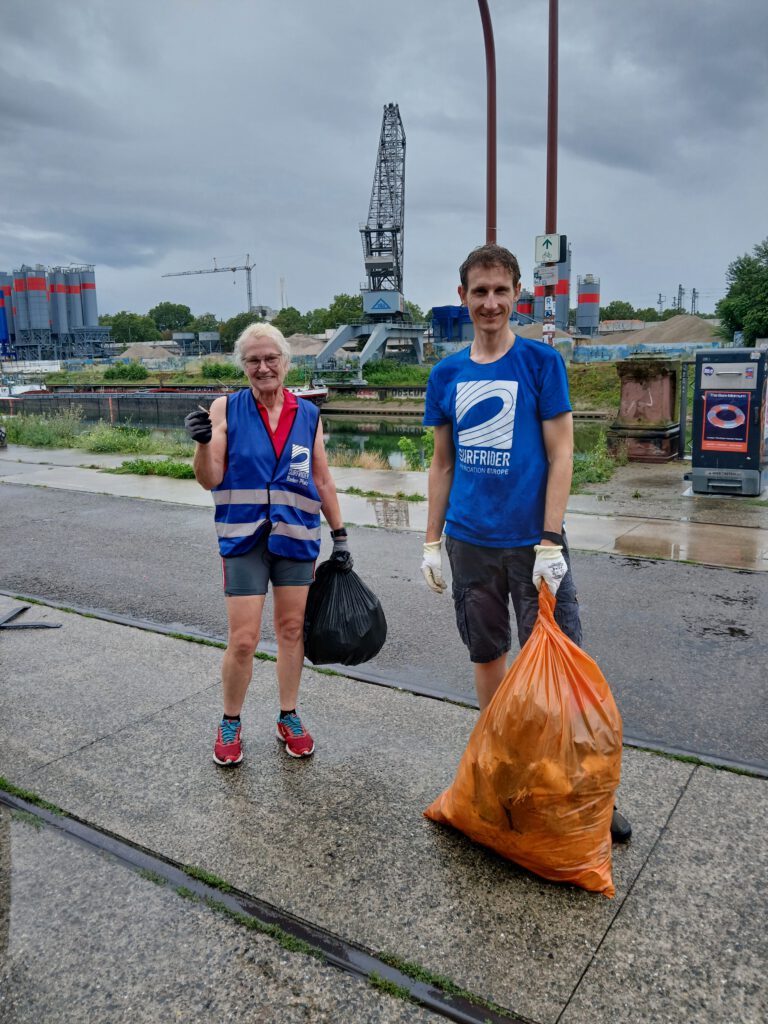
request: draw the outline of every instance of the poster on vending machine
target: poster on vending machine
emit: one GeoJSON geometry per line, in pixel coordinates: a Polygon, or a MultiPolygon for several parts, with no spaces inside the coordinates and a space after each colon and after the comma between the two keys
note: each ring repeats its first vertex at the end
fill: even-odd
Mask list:
{"type": "Polygon", "coordinates": [[[748,449],[749,429],[749,417],[752,392],[728,392],[706,391],[704,395],[704,410],[701,447],[703,451],[740,452],[746,453],[748,449]]]}

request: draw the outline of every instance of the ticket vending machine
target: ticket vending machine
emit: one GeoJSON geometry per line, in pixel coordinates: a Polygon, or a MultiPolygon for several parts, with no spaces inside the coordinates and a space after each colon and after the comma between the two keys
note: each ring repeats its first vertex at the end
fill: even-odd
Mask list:
{"type": "Polygon", "coordinates": [[[696,494],[730,493],[744,495],[759,495],[768,481],[768,406],[767,399],[768,351],[747,348],[730,349],[696,352],[692,437],[692,456],[691,489],[696,494]]]}

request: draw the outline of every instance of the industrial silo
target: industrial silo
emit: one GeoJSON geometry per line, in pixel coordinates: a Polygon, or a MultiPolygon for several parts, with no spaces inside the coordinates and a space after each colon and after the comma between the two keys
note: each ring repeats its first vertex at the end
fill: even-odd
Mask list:
{"type": "Polygon", "coordinates": [[[533,317],[533,294],[528,290],[522,289],[517,304],[517,313],[524,317],[533,317]]]}
{"type": "Polygon", "coordinates": [[[80,275],[79,271],[69,269],[64,271],[67,293],[68,320],[70,331],[83,326],[83,319],[81,297],[81,290],[80,275]]]}
{"type": "Polygon", "coordinates": [[[568,245],[566,261],[557,264],[558,280],[555,286],[555,324],[558,329],[567,331],[569,323],[570,293],[571,258],[571,247],[568,245]]]}
{"type": "Polygon", "coordinates": [[[61,335],[69,333],[67,294],[63,270],[59,267],[51,268],[49,275],[52,330],[54,334],[61,335]]]}
{"type": "Polygon", "coordinates": [[[50,316],[45,267],[38,265],[34,269],[26,268],[25,277],[29,325],[29,329],[35,331],[50,330],[50,316]]]}
{"type": "Polygon", "coordinates": [[[592,336],[596,334],[598,330],[600,317],[600,278],[591,274],[578,277],[578,300],[576,320],[577,332],[584,335],[592,336]]]}
{"type": "Polygon", "coordinates": [[[12,294],[14,321],[16,335],[18,336],[20,332],[29,330],[29,318],[26,289],[26,283],[25,268],[13,271],[13,290],[12,294]]]}
{"type": "Polygon", "coordinates": [[[81,295],[83,322],[84,326],[89,327],[98,326],[98,317],[96,293],[95,275],[93,265],[80,269],[81,295]]]}
{"type": "Polygon", "coordinates": [[[13,300],[13,280],[12,276],[4,272],[0,272],[0,289],[4,300],[5,316],[9,337],[13,339],[14,333],[13,300]]]}

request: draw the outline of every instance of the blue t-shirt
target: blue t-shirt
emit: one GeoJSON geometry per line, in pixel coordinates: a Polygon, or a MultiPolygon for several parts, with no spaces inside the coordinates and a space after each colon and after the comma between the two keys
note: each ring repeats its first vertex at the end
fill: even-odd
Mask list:
{"type": "Polygon", "coordinates": [[[428,382],[423,425],[436,426],[451,423],[456,460],[446,515],[445,533],[457,539],[484,547],[519,547],[539,543],[543,526],[548,465],[541,423],[571,410],[565,364],[557,350],[541,342],[516,336],[514,344],[506,354],[492,363],[482,364],[470,360],[470,346],[440,361],[431,372],[428,382]]]}

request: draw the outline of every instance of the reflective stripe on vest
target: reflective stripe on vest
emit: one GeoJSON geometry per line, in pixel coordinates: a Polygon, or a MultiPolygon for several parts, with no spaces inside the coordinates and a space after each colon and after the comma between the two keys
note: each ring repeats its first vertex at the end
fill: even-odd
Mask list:
{"type": "Polygon", "coordinates": [[[255,522],[237,523],[217,522],[216,527],[217,535],[221,538],[226,538],[249,537],[256,533],[256,531],[268,521],[264,518],[255,522]]]}
{"type": "Polygon", "coordinates": [[[256,505],[261,504],[281,504],[301,509],[311,513],[320,513],[321,502],[290,491],[257,489],[231,489],[213,492],[215,505],[240,504],[256,505]]]}

